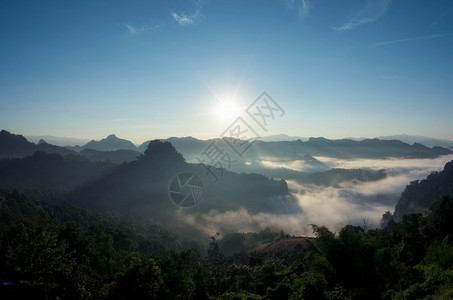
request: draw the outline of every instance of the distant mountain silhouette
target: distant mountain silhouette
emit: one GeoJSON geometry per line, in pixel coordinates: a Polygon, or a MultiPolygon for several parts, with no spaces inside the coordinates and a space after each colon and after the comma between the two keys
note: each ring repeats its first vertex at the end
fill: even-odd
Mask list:
{"type": "Polygon", "coordinates": [[[64,147],[70,146],[70,147],[78,145],[83,145],[90,141],[90,139],[77,138],[65,137],[59,137],[48,135],[44,135],[42,136],[24,136],[28,139],[27,140],[34,143],[38,143],[39,140],[44,140],[48,143],[54,145],[64,147]]]}
{"type": "Polygon", "coordinates": [[[255,150],[257,157],[264,157],[268,156],[275,157],[286,157],[293,159],[306,155],[315,156],[324,156],[336,158],[350,159],[361,158],[385,158],[389,157],[404,158],[421,158],[436,157],[440,155],[453,154],[450,150],[438,147],[430,148],[424,146],[420,144],[410,145],[396,140],[390,141],[375,139],[368,139],[361,141],[357,141],[345,139],[337,140],[330,140],[322,138],[311,138],[305,142],[300,140],[289,142],[264,142],[258,141],[251,147],[255,150]]]}
{"type": "Polygon", "coordinates": [[[0,158],[13,157],[23,157],[28,155],[32,155],[35,151],[45,151],[43,152],[62,154],[60,155],[74,154],[74,152],[66,148],[52,145],[42,142],[37,145],[28,141],[26,138],[21,135],[16,135],[4,130],[0,131],[0,158]]]}
{"type": "Polygon", "coordinates": [[[452,162],[447,163],[442,171],[438,172],[434,172],[425,179],[419,181],[419,180],[414,181],[407,185],[395,207],[394,217],[395,221],[401,220],[404,215],[414,213],[420,213],[424,210],[429,208],[431,204],[445,195],[453,196],[453,160],[452,162]]]}
{"type": "MultiPolygon", "coordinates": [[[[330,140],[322,137],[316,138],[311,137],[308,141],[297,140],[295,141],[283,141],[269,142],[257,140],[253,144],[242,157],[235,156],[239,163],[252,160],[270,160],[281,161],[304,160],[310,157],[317,156],[325,156],[335,158],[349,159],[364,158],[386,158],[390,157],[401,158],[432,158],[442,155],[453,154],[451,150],[436,146],[432,148],[417,143],[412,145],[396,140],[367,139],[359,141],[348,139],[330,140]]],[[[192,137],[178,138],[172,138],[168,139],[180,153],[181,152],[188,161],[195,161],[208,146],[215,142],[227,151],[233,152],[226,143],[221,139],[199,140],[192,137]]],[[[147,146],[149,142],[145,142],[137,148],[142,151],[147,146]]],[[[308,163],[316,163],[319,168],[319,161],[317,162],[308,160],[308,163]]]]}
{"type": "Polygon", "coordinates": [[[115,134],[111,134],[105,138],[98,141],[92,140],[79,148],[73,148],[74,150],[81,149],[79,150],[89,149],[101,151],[105,151],[126,150],[137,150],[137,148],[131,141],[124,139],[118,138],[115,134]]]}
{"type": "Polygon", "coordinates": [[[430,158],[453,153],[452,151],[439,147],[430,148],[420,144],[410,145],[397,140],[366,139],[361,141],[355,141],[346,139],[336,140],[330,140],[323,138],[311,138],[306,142],[297,141],[302,151],[305,151],[312,155],[335,157],[351,159],[352,158],[384,158],[388,157],[405,158],[430,158]]]}
{"type": "Polygon", "coordinates": [[[433,147],[436,146],[449,148],[453,147],[453,141],[444,139],[439,139],[423,136],[413,135],[402,134],[398,135],[386,136],[377,137],[378,139],[387,140],[399,140],[409,144],[422,144],[429,147],[433,147]]]}
{"type": "Polygon", "coordinates": [[[289,136],[285,134],[277,134],[275,135],[265,136],[259,139],[262,141],[269,142],[286,141],[303,140],[308,140],[308,138],[295,136],[289,136]]]}
{"type": "MultiPolygon", "coordinates": [[[[179,152],[183,154],[187,160],[187,156],[195,156],[199,154],[203,149],[211,143],[215,139],[205,140],[199,140],[195,138],[188,136],[190,137],[171,137],[167,139],[161,139],[161,141],[166,141],[171,143],[179,152]]],[[[150,141],[147,141],[138,146],[138,150],[143,153],[148,147],[150,141]]]]}

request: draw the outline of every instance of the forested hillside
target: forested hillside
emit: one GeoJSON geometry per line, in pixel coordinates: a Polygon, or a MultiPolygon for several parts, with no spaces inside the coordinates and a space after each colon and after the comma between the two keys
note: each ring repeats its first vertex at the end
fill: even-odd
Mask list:
{"type": "Polygon", "coordinates": [[[430,206],[435,201],[444,195],[448,195],[453,196],[453,160],[452,162],[447,163],[442,171],[438,172],[434,172],[427,177],[426,179],[413,181],[406,187],[402,194],[400,199],[397,204],[395,209],[394,218],[400,220],[404,214],[419,213],[430,206]]]}
{"type": "MultiPolygon", "coordinates": [[[[275,247],[273,251],[259,251],[259,247],[242,251],[226,256],[221,250],[228,242],[212,237],[201,246],[181,237],[172,234],[157,225],[140,223],[128,217],[109,213],[96,213],[65,204],[58,204],[30,199],[14,190],[2,188],[0,192],[0,298],[5,299],[27,298],[40,299],[175,299],[205,299],[212,298],[231,299],[235,297],[253,299],[380,299],[384,298],[415,299],[431,296],[435,299],[447,299],[453,297],[453,243],[450,238],[453,233],[453,197],[445,197],[436,201],[425,215],[415,214],[404,216],[400,223],[390,222],[386,228],[366,231],[360,227],[347,225],[336,234],[322,226],[312,225],[315,239],[307,239],[292,250],[275,247]]],[[[268,231],[250,235],[256,244],[264,245],[291,238],[285,234],[268,231]]]]}
{"type": "MultiPolygon", "coordinates": [[[[206,179],[205,169],[200,165],[187,163],[184,158],[170,143],[155,140],[149,143],[145,152],[131,162],[119,164],[91,159],[76,154],[64,155],[39,151],[30,156],[0,159],[0,292],[0,298],[71,299],[207,299],[211,298],[232,299],[389,299],[416,299],[420,298],[447,299],[453,297],[453,243],[451,239],[453,224],[452,161],[441,172],[433,173],[423,180],[411,182],[404,191],[393,215],[385,213],[382,228],[372,229],[365,226],[344,225],[335,232],[321,224],[311,224],[312,236],[290,236],[275,226],[255,232],[218,232],[212,226],[196,232],[180,222],[194,212],[193,223],[203,214],[215,216],[214,211],[221,211],[231,217],[231,211],[240,207],[267,218],[266,212],[278,212],[277,204],[282,204],[280,197],[290,193],[286,181],[255,174],[238,173],[222,170],[222,185],[206,180],[207,193],[202,206],[198,206],[189,212],[179,210],[167,200],[168,182],[177,172],[193,172],[206,179]],[[181,229],[177,235],[171,231],[175,228],[181,229]]],[[[286,171],[290,178],[301,184],[340,187],[346,182],[373,182],[388,178],[386,170],[350,169],[331,169],[320,173],[308,174],[286,171]]],[[[279,218],[284,218],[300,207],[287,202],[279,218]]],[[[95,157],[100,152],[84,150],[95,157]]]]}

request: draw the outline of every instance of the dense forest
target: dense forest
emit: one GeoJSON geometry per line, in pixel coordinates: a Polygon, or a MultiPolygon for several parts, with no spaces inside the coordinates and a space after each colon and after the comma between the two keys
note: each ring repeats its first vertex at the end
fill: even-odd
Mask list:
{"type": "Polygon", "coordinates": [[[215,234],[202,246],[167,231],[158,225],[140,223],[129,217],[116,214],[93,212],[68,204],[59,204],[45,200],[51,193],[43,191],[37,199],[28,197],[14,189],[3,187],[0,191],[0,299],[30,298],[39,299],[145,299],[149,298],[168,299],[206,299],[210,298],[233,299],[243,298],[252,299],[414,299],[418,298],[445,299],[453,297],[453,243],[451,239],[453,232],[453,197],[446,196],[439,199],[424,213],[405,215],[400,222],[389,221],[383,229],[368,229],[349,225],[335,233],[322,226],[312,225],[315,238],[276,251],[260,251],[258,246],[295,238],[268,230],[252,234],[238,234],[220,239],[215,234]],[[247,249],[226,255],[222,249],[231,238],[252,241],[247,249]]]}

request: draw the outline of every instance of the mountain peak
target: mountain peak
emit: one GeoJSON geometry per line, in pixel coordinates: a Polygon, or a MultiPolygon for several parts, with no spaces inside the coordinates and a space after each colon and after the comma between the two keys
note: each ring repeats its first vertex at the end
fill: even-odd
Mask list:
{"type": "Polygon", "coordinates": [[[142,158],[146,160],[159,161],[180,162],[184,162],[185,160],[182,155],[178,152],[170,142],[163,142],[159,140],[154,140],[149,143],[142,157],[142,158]]]}
{"type": "Polygon", "coordinates": [[[13,134],[3,129],[0,133],[0,158],[7,157],[23,157],[28,155],[32,155],[35,151],[45,151],[51,153],[56,153],[64,155],[67,154],[72,153],[72,151],[62,147],[55,146],[48,144],[42,140],[37,145],[28,141],[24,136],[20,135],[13,134]]]}
{"type": "Polygon", "coordinates": [[[93,140],[82,146],[82,149],[89,149],[101,151],[105,151],[126,150],[135,150],[137,149],[135,145],[130,141],[125,139],[118,138],[115,134],[111,134],[104,138],[98,141],[93,140]]]}
{"type": "Polygon", "coordinates": [[[5,139],[14,140],[18,142],[27,143],[28,143],[28,141],[25,137],[21,135],[17,135],[5,130],[1,130],[0,134],[0,138],[5,139]]]}

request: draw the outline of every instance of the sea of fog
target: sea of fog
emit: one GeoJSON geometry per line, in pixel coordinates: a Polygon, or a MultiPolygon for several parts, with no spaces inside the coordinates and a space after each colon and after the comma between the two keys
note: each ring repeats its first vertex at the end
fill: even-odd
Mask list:
{"type": "MultiPolygon", "coordinates": [[[[332,168],[381,170],[385,168],[387,176],[381,180],[367,182],[353,181],[342,182],[334,186],[304,185],[292,180],[287,180],[290,195],[283,197],[275,197],[266,201],[278,201],[286,208],[286,212],[278,214],[268,213],[251,213],[241,206],[232,211],[222,212],[215,210],[202,214],[194,214],[184,210],[176,211],[181,226],[189,226],[203,235],[210,236],[216,233],[225,234],[233,232],[249,232],[261,230],[268,227],[277,230],[283,229],[288,234],[300,236],[312,236],[311,224],[323,225],[336,232],[347,224],[359,225],[369,228],[379,227],[382,215],[387,211],[393,212],[395,205],[406,185],[415,180],[423,179],[432,172],[442,170],[445,164],[453,159],[453,154],[432,159],[368,159],[344,160],[325,157],[315,157],[332,168]]],[[[266,167],[275,168],[285,168],[304,172],[304,164],[300,161],[280,163],[273,162],[266,167]]]]}

